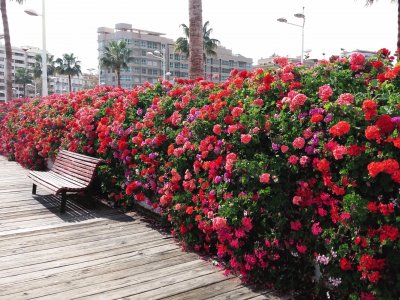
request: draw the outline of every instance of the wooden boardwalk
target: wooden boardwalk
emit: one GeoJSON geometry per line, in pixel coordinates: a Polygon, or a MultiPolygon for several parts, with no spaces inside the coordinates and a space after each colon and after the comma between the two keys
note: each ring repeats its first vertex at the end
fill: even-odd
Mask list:
{"type": "Polygon", "coordinates": [[[256,292],[242,285],[237,278],[225,276],[209,262],[200,259],[196,254],[182,252],[180,247],[171,237],[156,230],[137,213],[124,214],[104,206],[89,210],[75,202],[68,202],[66,214],[59,215],[60,198],[50,195],[38,186],[37,195],[31,195],[31,181],[26,177],[27,171],[14,162],[10,162],[0,155],[0,299],[104,299],[283,299],[268,291],[256,292]]]}

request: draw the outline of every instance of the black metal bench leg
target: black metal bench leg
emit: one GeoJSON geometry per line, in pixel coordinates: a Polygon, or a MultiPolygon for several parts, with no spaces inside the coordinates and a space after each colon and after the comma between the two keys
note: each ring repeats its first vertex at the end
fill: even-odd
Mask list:
{"type": "Polygon", "coordinates": [[[61,204],[60,213],[64,213],[65,212],[66,204],[67,199],[66,198],[67,194],[66,196],[66,192],[63,192],[61,195],[61,204]]]}
{"type": "Polygon", "coordinates": [[[36,184],[33,184],[32,189],[32,194],[36,194],[36,190],[37,188],[36,184]]]}

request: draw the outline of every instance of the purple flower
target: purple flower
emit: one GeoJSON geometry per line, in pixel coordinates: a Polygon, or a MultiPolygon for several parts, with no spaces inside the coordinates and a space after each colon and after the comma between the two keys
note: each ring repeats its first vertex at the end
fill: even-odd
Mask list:
{"type": "Polygon", "coordinates": [[[137,111],[137,115],[141,116],[143,114],[143,110],[139,108],[137,111]]]}
{"type": "Polygon", "coordinates": [[[272,143],[272,149],[276,151],[280,150],[280,145],[278,144],[272,143]]]}
{"type": "Polygon", "coordinates": [[[325,110],[322,108],[314,108],[309,111],[309,115],[319,114],[323,115],[321,114],[325,113],[325,110]]]}
{"type": "Polygon", "coordinates": [[[315,153],[315,151],[314,146],[310,145],[308,146],[306,146],[305,151],[308,155],[316,154],[315,153]]]}
{"type": "Polygon", "coordinates": [[[214,183],[217,184],[221,182],[222,181],[222,177],[220,176],[216,176],[214,179],[214,183]]]}
{"type": "Polygon", "coordinates": [[[333,116],[330,112],[329,115],[328,113],[324,119],[324,122],[327,123],[331,122],[333,118],[333,116]]]}
{"type": "Polygon", "coordinates": [[[392,116],[391,121],[398,124],[400,123],[400,116],[395,116],[397,117],[393,117],[392,116]]]}

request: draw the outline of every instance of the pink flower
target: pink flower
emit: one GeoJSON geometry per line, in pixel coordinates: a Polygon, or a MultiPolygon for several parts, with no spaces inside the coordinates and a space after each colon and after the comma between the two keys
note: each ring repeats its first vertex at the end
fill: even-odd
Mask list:
{"type": "Polygon", "coordinates": [[[297,110],[299,107],[303,105],[308,98],[304,94],[298,93],[291,99],[289,107],[292,112],[297,110]]]}
{"type": "Polygon", "coordinates": [[[227,227],[227,222],[226,218],[220,217],[215,217],[213,220],[213,229],[215,230],[219,230],[224,228],[227,227]]]}
{"type": "Polygon", "coordinates": [[[221,125],[217,124],[215,126],[214,124],[213,130],[214,134],[219,135],[221,132],[221,125]]]}
{"type": "Polygon", "coordinates": [[[300,165],[303,167],[305,167],[310,160],[309,157],[305,156],[301,156],[300,161],[300,165]]]}
{"type": "Polygon", "coordinates": [[[344,93],[343,95],[342,93],[336,101],[337,104],[342,105],[349,105],[354,103],[354,96],[352,94],[348,93],[344,93]]]}
{"type": "Polygon", "coordinates": [[[242,134],[241,137],[241,141],[243,144],[247,144],[251,141],[252,137],[250,134],[242,134]]]}
{"type": "Polygon", "coordinates": [[[337,160],[342,159],[345,154],[347,154],[347,148],[345,146],[339,145],[335,147],[332,153],[333,153],[335,159],[337,160]]]}
{"type": "Polygon", "coordinates": [[[291,230],[296,231],[300,230],[302,227],[302,225],[300,221],[298,220],[294,221],[292,221],[290,222],[291,230]]]}
{"type": "Polygon", "coordinates": [[[291,155],[288,159],[288,161],[289,163],[294,165],[298,163],[296,162],[300,159],[296,156],[294,155],[291,155]]]}
{"type": "Polygon", "coordinates": [[[320,225],[320,222],[317,222],[313,224],[311,228],[312,234],[314,235],[318,235],[322,232],[322,228],[318,225],[320,225]]]}
{"type": "Polygon", "coordinates": [[[310,128],[306,128],[303,132],[303,137],[306,139],[308,139],[312,137],[313,135],[312,129],[310,128]]]}
{"type": "Polygon", "coordinates": [[[292,200],[292,201],[294,205],[298,205],[300,206],[303,202],[302,197],[298,196],[294,196],[292,200]]]}
{"type": "Polygon", "coordinates": [[[304,147],[305,143],[305,142],[304,138],[300,137],[297,137],[293,142],[292,144],[294,148],[298,149],[302,149],[304,147]]]}
{"type": "Polygon", "coordinates": [[[319,88],[319,95],[320,99],[324,101],[328,101],[329,97],[332,96],[333,92],[332,88],[328,85],[324,85],[319,88]]]}
{"type": "Polygon", "coordinates": [[[235,107],[233,108],[231,113],[233,117],[240,117],[243,112],[243,108],[237,107],[235,107]]]}
{"type": "Polygon", "coordinates": [[[285,145],[282,145],[281,148],[282,153],[286,153],[289,149],[289,147],[285,145]]]}
{"type": "Polygon", "coordinates": [[[233,133],[237,131],[237,126],[235,125],[229,125],[227,131],[229,134],[233,133]]]}
{"type": "Polygon", "coordinates": [[[260,179],[259,179],[261,183],[269,183],[270,179],[270,174],[266,173],[262,173],[264,174],[261,174],[260,179]]]}

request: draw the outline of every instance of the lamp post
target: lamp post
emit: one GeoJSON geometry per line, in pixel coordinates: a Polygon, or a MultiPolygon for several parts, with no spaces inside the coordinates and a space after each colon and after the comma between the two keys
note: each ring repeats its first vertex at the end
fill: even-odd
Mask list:
{"type": "Polygon", "coordinates": [[[158,50],[153,51],[155,52],[147,52],[147,55],[154,58],[161,60],[162,65],[163,79],[164,80],[167,78],[165,77],[171,75],[171,73],[169,72],[166,73],[166,65],[165,56],[165,52],[161,52],[158,50]]]}
{"type": "Polygon", "coordinates": [[[42,96],[46,96],[48,95],[47,76],[47,61],[46,40],[46,33],[45,12],[45,0],[42,0],[42,14],[39,14],[35,11],[31,9],[26,9],[25,11],[28,15],[35,16],[42,16],[42,96]]]}
{"type": "Polygon", "coordinates": [[[304,53],[304,35],[305,19],[304,8],[303,6],[302,13],[298,13],[294,14],[295,17],[303,19],[303,21],[302,25],[292,23],[288,22],[286,18],[278,18],[277,21],[298,27],[301,27],[302,29],[302,41],[301,52],[301,56],[300,60],[303,65],[304,57],[303,59],[304,53]]]}

